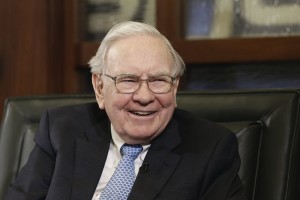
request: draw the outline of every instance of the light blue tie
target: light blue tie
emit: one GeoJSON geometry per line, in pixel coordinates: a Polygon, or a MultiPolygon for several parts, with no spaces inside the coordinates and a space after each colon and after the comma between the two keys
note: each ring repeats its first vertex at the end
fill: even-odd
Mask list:
{"type": "Polygon", "coordinates": [[[100,199],[101,200],[126,200],[130,192],[132,187],[135,180],[135,170],[134,161],[141,152],[143,148],[142,147],[141,145],[132,145],[124,144],[121,148],[120,150],[123,157],[119,163],[117,168],[101,194],[100,199]]]}

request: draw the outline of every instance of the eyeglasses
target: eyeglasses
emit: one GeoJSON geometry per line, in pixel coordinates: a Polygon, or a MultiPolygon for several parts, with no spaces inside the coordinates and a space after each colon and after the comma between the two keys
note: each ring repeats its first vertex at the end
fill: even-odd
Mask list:
{"type": "Polygon", "coordinates": [[[147,79],[141,79],[139,76],[126,74],[119,75],[114,77],[107,74],[103,74],[113,80],[116,88],[120,93],[127,94],[135,93],[141,86],[141,82],[146,82],[147,84],[148,89],[152,92],[156,94],[162,94],[170,92],[173,86],[174,80],[177,78],[167,75],[163,75],[151,76],[147,79]]]}

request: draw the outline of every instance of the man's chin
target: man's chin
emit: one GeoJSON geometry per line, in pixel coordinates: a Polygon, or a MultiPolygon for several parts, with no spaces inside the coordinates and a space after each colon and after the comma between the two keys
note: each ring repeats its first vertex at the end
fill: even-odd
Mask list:
{"type": "Polygon", "coordinates": [[[148,133],[144,131],[136,130],[135,132],[127,134],[126,139],[126,140],[136,143],[143,144],[147,144],[151,142],[151,140],[152,140],[158,135],[157,132],[148,132],[148,133]]]}

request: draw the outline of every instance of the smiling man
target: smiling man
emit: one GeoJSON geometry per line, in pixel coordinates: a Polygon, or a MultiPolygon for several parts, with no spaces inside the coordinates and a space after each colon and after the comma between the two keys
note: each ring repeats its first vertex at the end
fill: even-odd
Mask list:
{"type": "Polygon", "coordinates": [[[204,199],[208,200],[243,199],[242,185],[238,175],[240,163],[235,135],[226,129],[215,124],[202,119],[196,119],[192,114],[176,108],[176,96],[179,80],[185,69],[184,63],[167,39],[153,27],[143,23],[133,22],[123,22],[113,27],[103,40],[96,54],[90,61],[92,76],[92,82],[96,97],[97,103],[85,104],[60,108],[48,111],[43,116],[35,138],[36,145],[27,163],[10,189],[6,199],[66,199],[119,200],[123,199],[142,200],[152,199],[173,200],[204,199]]]}
{"type": "MultiPolygon", "coordinates": [[[[183,70],[180,64],[180,70],[175,70],[173,59],[169,49],[163,40],[159,37],[139,33],[135,35],[130,35],[121,39],[115,39],[114,44],[110,46],[106,53],[106,62],[99,72],[93,69],[93,83],[98,103],[101,109],[105,109],[108,115],[113,127],[118,134],[126,143],[133,144],[147,144],[164,130],[171,118],[176,104],[176,93],[179,81],[179,75],[177,71],[183,70]]],[[[94,61],[96,57],[91,62],[92,66],[97,67],[97,64],[93,65],[94,61]]]]}

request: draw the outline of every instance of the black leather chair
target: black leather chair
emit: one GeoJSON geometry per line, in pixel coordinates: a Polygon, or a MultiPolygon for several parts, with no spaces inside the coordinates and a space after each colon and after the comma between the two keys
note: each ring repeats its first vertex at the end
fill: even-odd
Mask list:
{"type": "MultiPolygon", "coordinates": [[[[199,116],[216,122],[230,129],[236,133],[239,141],[239,150],[242,161],[240,172],[241,178],[245,185],[245,190],[249,199],[258,200],[295,200],[300,198],[297,192],[300,188],[298,182],[300,162],[299,113],[299,107],[300,99],[298,90],[286,90],[216,91],[194,92],[180,92],[177,96],[178,106],[194,113],[199,116]]],[[[95,101],[93,95],[72,95],[62,96],[26,97],[7,98],[0,134],[0,199],[2,199],[9,184],[14,180],[20,169],[25,163],[34,144],[32,139],[39,122],[40,115],[45,109],[66,105],[95,101]]]]}

